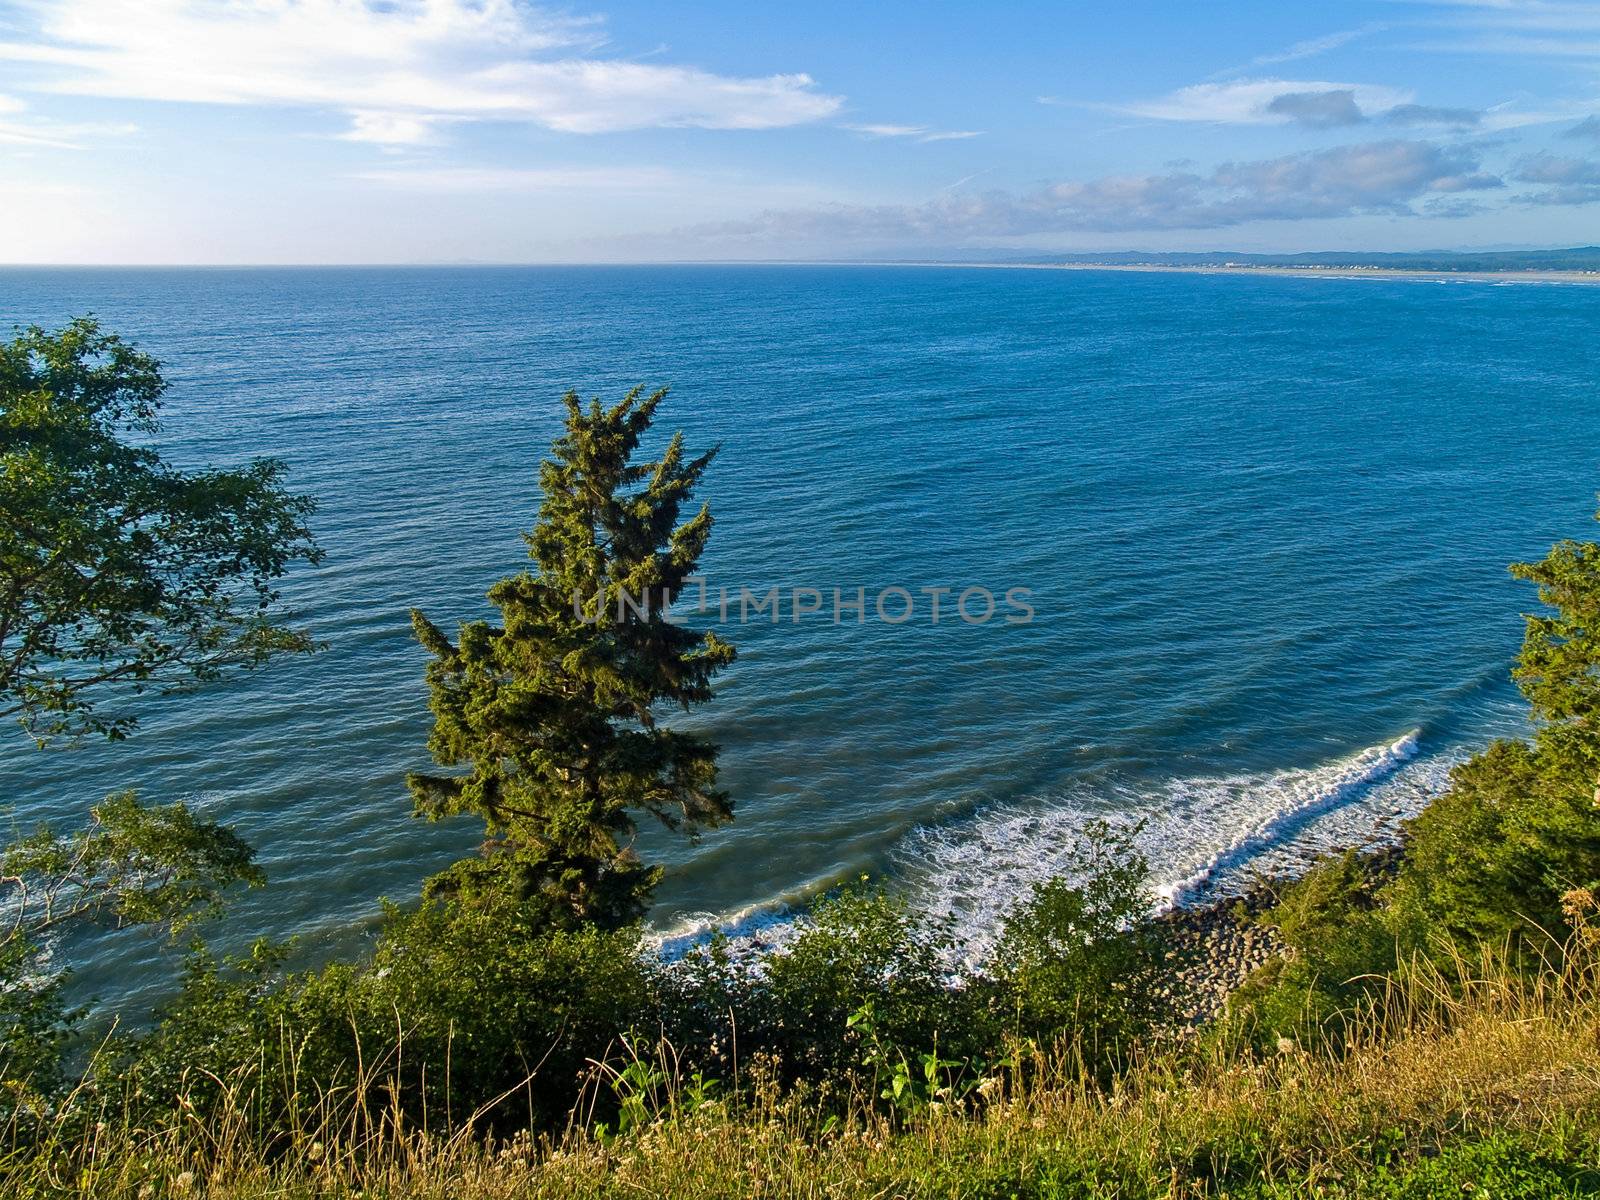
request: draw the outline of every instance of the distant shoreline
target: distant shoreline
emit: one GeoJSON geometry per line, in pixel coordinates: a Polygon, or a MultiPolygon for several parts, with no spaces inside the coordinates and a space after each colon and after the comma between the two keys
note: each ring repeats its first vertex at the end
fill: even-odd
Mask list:
{"type": "Polygon", "coordinates": [[[1137,264],[990,262],[957,263],[932,261],[920,262],[864,262],[853,263],[796,263],[792,265],[931,267],[951,269],[1094,271],[1309,278],[1408,280],[1434,282],[1538,283],[1600,285],[1600,271],[1520,270],[1492,271],[1441,271],[1380,267],[1351,267],[1175,264],[1137,264]]]}
{"type": "Polygon", "coordinates": [[[1600,285],[1600,270],[1519,269],[1458,271],[1369,266],[1303,266],[1240,264],[1137,263],[961,262],[931,260],[710,259],[612,262],[427,262],[293,264],[289,263],[227,264],[60,264],[0,263],[0,272],[153,272],[414,271],[491,271],[541,269],[788,267],[1083,271],[1347,279],[1382,279],[1430,282],[1524,283],[1600,285]]]}

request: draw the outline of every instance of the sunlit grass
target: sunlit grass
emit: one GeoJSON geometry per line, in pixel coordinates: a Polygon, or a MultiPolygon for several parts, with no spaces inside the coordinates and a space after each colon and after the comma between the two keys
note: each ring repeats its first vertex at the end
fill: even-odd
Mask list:
{"type": "Polygon", "coordinates": [[[684,1076],[671,1047],[635,1048],[595,1067],[569,1129],[557,1138],[487,1138],[461,1113],[436,1113],[414,1126],[380,1086],[392,1062],[367,1063],[348,1089],[304,1096],[282,1125],[265,1128],[255,1103],[261,1072],[296,1072],[291,1043],[233,1079],[196,1078],[196,1092],[222,1095],[204,1111],[186,1100],[156,1121],[135,1122],[112,1088],[82,1089],[53,1112],[46,1137],[14,1145],[0,1170],[0,1192],[14,1196],[217,1197],[375,1196],[462,1198],[617,1196],[946,1196],[1435,1195],[1437,1190],[1405,1191],[1424,1169],[1449,1180],[1502,1170],[1531,1181],[1525,1195],[1582,1194],[1600,1132],[1600,1017],[1592,949],[1580,947],[1540,973],[1519,976],[1493,955],[1412,969],[1354,1021],[1339,1047],[1311,1051],[1286,1043],[1266,1054],[1223,1039],[1152,1055],[1105,1088],[1086,1081],[1069,1054],[1024,1050],[965,1101],[908,1115],[888,1113],[862,1095],[826,1099],[782,1094],[757,1061],[717,1087],[684,1076]],[[597,1129],[591,1118],[593,1099],[629,1097],[627,1129],[597,1129]]]}

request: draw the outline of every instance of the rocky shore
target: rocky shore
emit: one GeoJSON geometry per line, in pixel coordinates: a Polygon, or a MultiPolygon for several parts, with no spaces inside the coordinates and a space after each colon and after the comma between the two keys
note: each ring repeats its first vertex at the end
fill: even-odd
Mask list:
{"type": "Polygon", "coordinates": [[[1258,885],[1242,896],[1228,896],[1201,907],[1176,909],[1161,917],[1169,974],[1162,986],[1164,995],[1171,1001],[1181,1026],[1193,1029],[1214,1018],[1223,1008],[1229,995],[1256,969],[1285,952],[1272,927],[1257,923],[1252,919],[1272,905],[1272,889],[1267,885],[1258,885]]]}

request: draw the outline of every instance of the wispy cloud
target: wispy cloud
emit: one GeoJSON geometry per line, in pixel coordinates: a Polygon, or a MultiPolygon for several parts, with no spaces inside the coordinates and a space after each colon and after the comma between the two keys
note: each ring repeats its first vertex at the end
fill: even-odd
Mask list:
{"type": "Polygon", "coordinates": [[[1484,122],[1485,113],[1472,109],[1444,107],[1416,104],[1404,104],[1391,109],[1383,115],[1384,119],[1393,124],[1411,126],[1437,126],[1464,129],[1477,127],[1484,122]]]}
{"type": "Polygon", "coordinates": [[[355,110],[349,113],[351,124],[348,130],[336,136],[343,140],[393,146],[420,146],[438,142],[441,120],[438,116],[409,114],[381,111],[355,110]]]}
{"type": "Polygon", "coordinates": [[[940,131],[926,126],[878,123],[848,124],[842,128],[873,138],[900,138],[925,143],[954,140],[962,140],[983,136],[982,131],[960,130],[940,131]]]}
{"type": "Polygon", "coordinates": [[[921,205],[835,206],[769,211],[749,220],[704,225],[678,232],[685,239],[725,246],[946,244],[1053,233],[1227,228],[1255,221],[1292,221],[1376,214],[1414,216],[1441,199],[1452,203],[1429,210],[1440,216],[1468,211],[1460,202],[1504,186],[1499,176],[1484,170],[1474,149],[1414,141],[1393,140],[1338,147],[1314,153],[1223,164],[1208,172],[1184,171],[1061,182],[1027,193],[948,194],[921,205]]]}
{"type": "Polygon", "coordinates": [[[238,0],[213,7],[177,0],[23,0],[32,28],[0,46],[0,60],[33,64],[41,90],[119,98],[198,103],[309,107],[343,112],[349,120],[348,139],[410,145],[435,138],[441,121],[478,119],[522,121],[559,131],[588,134],[660,126],[761,130],[831,117],[842,104],[803,73],[734,78],[686,66],[600,57],[603,38],[596,19],[552,16],[513,0],[238,0]]]}
{"type": "Polygon", "coordinates": [[[692,178],[665,167],[565,167],[543,168],[437,167],[408,166],[353,172],[351,178],[398,190],[433,193],[590,191],[610,194],[656,192],[690,186],[692,178]]]}
{"type": "Polygon", "coordinates": [[[1155,120],[1231,124],[1286,124],[1304,120],[1306,113],[1329,113],[1337,106],[1360,120],[1367,114],[1386,111],[1413,102],[1411,91],[1376,85],[1315,81],[1299,81],[1271,78],[1199,84],[1183,88],[1156,99],[1118,106],[1118,111],[1155,120]]]}
{"type": "Polygon", "coordinates": [[[1440,32],[1429,34],[1422,48],[1437,51],[1561,59],[1578,59],[1600,57],[1600,4],[1570,0],[1412,0],[1415,4],[1438,14],[1429,24],[1440,32]]]}
{"type": "Polygon", "coordinates": [[[18,98],[0,94],[0,144],[43,149],[82,150],[87,143],[104,139],[125,137],[138,132],[138,127],[130,123],[71,123],[39,119],[28,114],[27,105],[18,98]]]}
{"type": "Polygon", "coordinates": [[[1570,139],[1585,140],[1600,143],[1600,116],[1590,115],[1576,125],[1564,131],[1562,136],[1570,139]]]}
{"type": "Polygon", "coordinates": [[[422,159],[347,173],[346,179],[395,193],[434,197],[537,196],[548,195],[625,200],[646,200],[652,206],[664,201],[692,210],[711,194],[731,213],[775,205],[801,205],[837,202],[841,193],[803,181],[774,176],[768,171],[698,170],[649,163],[629,165],[558,164],[535,167],[511,167],[471,164],[436,165],[422,159]]]}
{"type": "Polygon", "coordinates": [[[1122,106],[1118,110],[1153,119],[1241,125],[1262,124],[1294,124],[1326,130],[1377,121],[1400,126],[1454,129],[1488,128],[1501,129],[1553,119],[1549,114],[1524,112],[1505,106],[1485,111],[1415,103],[1409,90],[1377,85],[1273,79],[1252,79],[1198,84],[1153,100],[1122,106]]]}
{"type": "Polygon", "coordinates": [[[1358,28],[1340,31],[1296,42],[1282,51],[1259,56],[1252,60],[1251,67],[1270,66],[1309,58],[1336,50],[1358,39],[1386,28],[1381,24],[1370,24],[1358,28]]]}

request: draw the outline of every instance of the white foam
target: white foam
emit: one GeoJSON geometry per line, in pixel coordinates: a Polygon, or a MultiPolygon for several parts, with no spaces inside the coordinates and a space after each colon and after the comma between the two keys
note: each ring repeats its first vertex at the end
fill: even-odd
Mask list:
{"type": "Polygon", "coordinates": [[[1164,909],[1243,891],[1256,873],[1293,873],[1323,851],[1393,839],[1400,821],[1413,815],[1444,787],[1453,757],[1419,757],[1418,734],[1413,732],[1314,768],[1254,774],[1176,778],[1150,785],[1114,780],[1084,785],[1069,794],[988,809],[966,823],[915,830],[897,854],[899,869],[923,910],[953,922],[967,962],[985,954],[1012,907],[1039,884],[1069,873],[1083,825],[1093,818],[1146,822],[1136,842],[1151,864],[1151,887],[1164,909]]]}
{"type": "Polygon", "coordinates": [[[1268,815],[1238,832],[1231,843],[1211,855],[1185,877],[1159,885],[1155,892],[1169,909],[1202,892],[1230,866],[1240,866],[1281,844],[1310,819],[1352,800],[1363,790],[1394,773],[1403,764],[1418,755],[1418,731],[1414,729],[1392,743],[1369,748],[1343,762],[1305,772],[1283,772],[1269,778],[1260,790],[1279,798],[1276,806],[1268,815]]]}
{"type": "MultiPolygon", "coordinates": [[[[1151,888],[1163,908],[1180,907],[1243,891],[1256,874],[1295,874],[1322,852],[1392,841],[1400,825],[1446,787],[1449,771],[1463,752],[1423,755],[1416,731],[1312,768],[1248,774],[1183,777],[1147,784],[1115,779],[1082,784],[1069,793],[991,806],[964,820],[914,829],[894,853],[895,873],[917,911],[951,922],[958,946],[958,966],[975,964],[987,954],[1011,909],[1037,885],[1070,872],[1075,847],[1088,820],[1144,821],[1137,843],[1151,865],[1151,888]]],[[[804,922],[803,909],[783,901],[716,916],[701,913],[683,919],[654,939],[664,955],[674,959],[719,927],[732,939],[738,954],[752,955],[781,946],[804,922]]]]}

